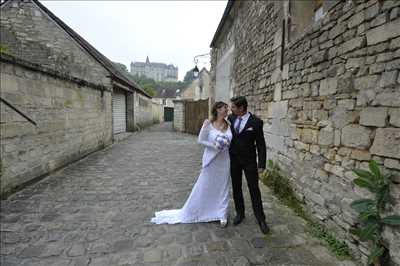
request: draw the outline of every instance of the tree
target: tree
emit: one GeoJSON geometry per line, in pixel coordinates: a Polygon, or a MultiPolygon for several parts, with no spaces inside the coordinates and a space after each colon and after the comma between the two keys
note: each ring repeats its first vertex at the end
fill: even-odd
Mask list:
{"type": "Polygon", "coordinates": [[[183,82],[187,84],[192,82],[195,78],[194,77],[193,72],[194,71],[190,70],[186,72],[183,82]]]}
{"type": "Polygon", "coordinates": [[[146,93],[150,95],[152,97],[156,96],[156,91],[151,85],[147,84],[143,86],[142,87],[146,93]]]}
{"type": "Polygon", "coordinates": [[[186,87],[188,83],[179,81],[177,82],[156,82],[154,79],[141,75],[140,76],[136,74],[134,75],[128,73],[131,78],[139,85],[150,95],[153,97],[157,95],[157,92],[160,92],[165,89],[167,90],[171,90],[175,91],[179,90],[181,91],[186,87]]]}
{"type": "Polygon", "coordinates": [[[113,63],[117,68],[119,70],[125,73],[128,73],[128,70],[125,64],[120,63],[116,62],[113,62],[113,63]]]}
{"type": "Polygon", "coordinates": [[[146,93],[153,97],[156,95],[156,86],[157,84],[153,79],[142,76],[136,75],[138,74],[133,75],[129,73],[127,74],[139,85],[143,88],[146,93]]]}
{"type": "Polygon", "coordinates": [[[116,62],[113,62],[114,66],[119,70],[126,74],[130,78],[135,81],[138,85],[142,87],[144,91],[152,97],[156,96],[157,92],[156,90],[157,84],[157,82],[150,78],[144,76],[140,76],[136,74],[132,75],[124,64],[116,62]]]}

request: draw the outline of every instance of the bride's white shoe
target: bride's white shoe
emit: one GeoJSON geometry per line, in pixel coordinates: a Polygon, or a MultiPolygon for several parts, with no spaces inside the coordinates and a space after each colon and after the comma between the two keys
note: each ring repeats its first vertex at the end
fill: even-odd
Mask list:
{"type": "Polygon", "coordinates": [[[227,219],[221,219],[220,222],[221,227],[224,227],[222,228],[226,227],[228,222],[227,219]]]}

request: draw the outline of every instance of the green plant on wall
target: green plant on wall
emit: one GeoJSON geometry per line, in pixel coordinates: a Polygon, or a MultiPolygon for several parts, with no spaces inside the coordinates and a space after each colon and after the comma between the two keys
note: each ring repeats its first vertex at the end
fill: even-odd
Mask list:
{"type": "Polygon", "coordinates": [[[271,160],[267,160],[267,167],[262,177],[263,183],[272,189],[275,195],[276,195],[287,205],[296,211],[297,214],[304,218],[307,218],[302,207],[302,204],[296,197],[288,178],[281,173],[281,170],[278,165],[271,160]]]}
{"type": "Polygon", "coordinates": [[[304,219],[307,223],[309,232],[315,237],[319,239],[340,259],[347,259],[351,257],[350,250],[346,243],[336,238],[335,234],[331,232],[321,223],[317,222],[308,215],[304,209],[303,204],[296,196],[288,177],[283,174],[279,166],[271,160],[268,160],[266,169],[260,177],[262,182],[267,186],[272,189],[274,193],[282,202],[293,210],[296,214],[304,219]]]}
{"type": "MultiPolygon", "coordinates": [[[[79,101],[81,109],[82,108],[84,107],[85,100],[84,97],[81,92],[77,90],[78,91],[74,91],[76,92],[77,100],[79,101]]],[[[72,104],[71,105],[72,107],[72,104]]]]}
{"type": "Polygon", "coordinates": [[[369,171],[360,169],[352,171],[359,177],[352,181],[357,186],[368,189],[373,194],[373,198],[365,198],[353,201],[350,206],[359,213],[358,217],[361,222],[357,228],[351,230],[352,233],[359,237],[361,241],[368,241],[371,245],[372,248],[368,258],[368,264],[381,265],[382,255],[384,254],[385,250],[382,239],[382,232],[385,226],[396,226],[400,225],[400,215],[391,215],[383,217],[383,213],[386,209],[386,205],[390,202],[390,186],[392,174],[389,173],[384,175],[381,172],[377,164],[373,159],[369,163],[369,171]]]}
{"type": "Polygon", "coordinates": [[[71,100],[66,100],[64,103],[64,107],[68,108],[72,108],[73,106],[73,104],[71,100]]]}
{"type": "Polygon", "coordinates": [[[7,47],[5,45],[1,44],[0,45],[0,53],[7,53],[8,51],[7,47]]]}

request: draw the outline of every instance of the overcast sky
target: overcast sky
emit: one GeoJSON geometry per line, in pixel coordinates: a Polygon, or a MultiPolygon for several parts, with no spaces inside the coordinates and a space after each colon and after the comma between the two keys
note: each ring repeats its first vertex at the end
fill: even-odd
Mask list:
{"type": "MultiPolygon", "coordinates": [[[[209,46],[222,16],[227,2],[227,0],[222,1],[40,1],[49,9],[112,61],[123,63],[129,68],[131,61],[139,61],[144,62],[147,55],[152,62],[171,63],[179,67],[179,79],[182,80],[186,72],[194,67],[193,56],[210,52],[209,46]]],[[[203,62],[199,67],[207,66],[203,62]]]]}

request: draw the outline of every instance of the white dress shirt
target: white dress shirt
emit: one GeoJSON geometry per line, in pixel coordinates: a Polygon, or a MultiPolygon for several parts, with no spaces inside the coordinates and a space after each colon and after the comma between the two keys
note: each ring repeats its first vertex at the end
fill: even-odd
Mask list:
{"type": "Polygon", "coordinates": [[[235,131],[239,122],[239,118],[242,118],[240,126],[239,133],[241,133],[245,126],[250,116],[250,113],[249,112],[245,112],[247,113],[242,116],[237,116],[235,121],[234,123],[234,127],[235,131]]]}

